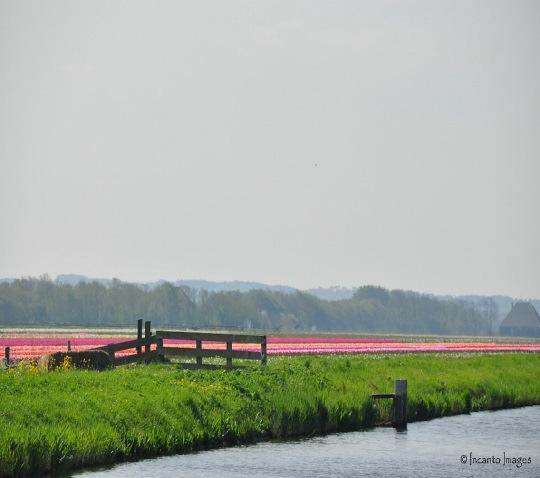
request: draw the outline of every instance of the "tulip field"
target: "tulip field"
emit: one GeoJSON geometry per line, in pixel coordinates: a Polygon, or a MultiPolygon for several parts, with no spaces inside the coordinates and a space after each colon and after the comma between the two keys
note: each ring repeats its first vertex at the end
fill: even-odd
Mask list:
{"type": "MultiPolygon", "coordinates": [[[[540,352],[540,342],[536,341],[525,342],[521,340],[511,342],[479,340],[470,339],[463,341],[456,339],[428,338],[420,339],[387,337],[285,336],[269,336],[267,350],[268,356],[319,355],[342,354],[409,353],[429,352],[433,353],[494,352],[540,352]]],[[[97,333],[96,329],[78,330],[74,332],[48,331],[41,330],[34,332],[26,330],[0,332],[0,347],[10,347],[12,359],[33,359],[49,353],[66,350],[68,340],[70,340],[72,350],[79,351],[128,340],[135,337],[126,335],[97,333]]],[[[167,346],[195,347],[194,341],[169,339],[165,341],[167,346]]],[[[260,345],[234,344],[234,350],[259,351],[260,345]]],[[[226,344],[205,342],[204,348],[224,349],[226,344]]],[[[118,355],[135,353],[134,349],[116,353],[118,355]]]]}

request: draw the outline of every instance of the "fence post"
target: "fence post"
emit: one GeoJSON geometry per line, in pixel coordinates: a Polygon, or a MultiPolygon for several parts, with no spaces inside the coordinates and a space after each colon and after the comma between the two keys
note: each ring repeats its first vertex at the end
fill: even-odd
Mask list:
{"type": "Polygon", "coordinates": [[[395,393],[393,407],[393,426],[396,428],[401,428],[403,429],[407,427],[407,380],[400,379],[395,381],[395,393]]]}
{"type": "MultiPolygon", "coordinates": [[[[196,360],[196,362],[198,366],[202,365],[203,361],[203,357],[201,355],[197,355],[196,360]]],[[[202,341],[200,340],[196,340],[196,350],[198,351],[202,350],[202,341]]]]}
{"type": "Polygon", "coordinates": [[[67,351],[70,352],[71,350],[71,343],[69,339],[67,342],[67,351]]]}
{"type": "MultiPolygon", "coordinates": [[[[138,319],[137,324],[137,339],[142,339],[143,321],[142,319],[138,319]]],[[[137,354],[141,354],[142,352],[142,347],[140,346],[139,345],[136,349],[137,354]]]]}
{"type": "MultiPolygon", "coordinates": [[[[149,340],[151,336],[151,321],[145,321],[145,339],[149,340]]],[[[146,343],[144,347],[144,350],[145,354],[150,352],[150,343],[146,343]]],[[[148,363],[151,361],[148,359],[146,359],[146,363],[148,363]]]]}
{"type": "Polygon", "coordinates": [[[228,369],[232,369],[232,343],[231,341],[227,341],[227,359],[226,357],[227,367],[228,369]]]}
{"type": "Polygon", "coordinates": [[[267,363],[267,345],[266,336],[261,344],[261,365],[266,365],[267,363]]]}
{"type": "Polygon", "coordinates": [[[159,337],[158,336],[157,343],[157,347],[158,361],[160,362],[164,362],[165,360],[164,361],[163,346],[163,338],[159,337]]]}
{"type": "Polygon", "coordinates": [[[9,367],[10,365],[10,347],[5,347],[5,363],[6,367],[9,367]]]}

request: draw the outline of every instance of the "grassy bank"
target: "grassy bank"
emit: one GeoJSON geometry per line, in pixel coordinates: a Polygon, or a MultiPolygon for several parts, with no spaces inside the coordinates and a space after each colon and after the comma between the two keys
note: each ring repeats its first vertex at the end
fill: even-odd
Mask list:
{"type": "Polygon", "coordinates": [[[390,420],[389,404],[375,404],[370,398],[371,393],[392,391],[394,378],[407,378],[409,382],[408,418],[412,421],[478,410],[540,404],[540,354],[448,355],[402,355],[390,356],[304,357],[272,359],[266,368],[250,368],[231,372],[219,371],[186,371],[171,365],[133,366],[99,373],[69,370],[49,373],[20,369],[0,372],[0,476],[22,476],[116,462],[127,459],[166,454],[252,441],[263,438],[278,438],[357,429],[390,420]]]}

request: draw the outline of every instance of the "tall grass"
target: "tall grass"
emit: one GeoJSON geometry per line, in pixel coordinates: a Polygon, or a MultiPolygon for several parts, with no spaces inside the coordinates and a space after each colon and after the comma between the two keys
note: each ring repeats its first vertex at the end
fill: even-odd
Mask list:
{"type": "Polygon", "coordinates": [[[184,370],[172,365],[145,365],[120,368],[104,372],[66,370],[48,373],[26,367],[0,372],[0,476],[27,476],[156,455],[183,452],[268,438],[281,438],[357,429],[390,420],[390,405],[370,400],[371,393],[392,392],[395,378],[407,378],[409,383],[408,415],[412,421],[478,410],[540,404],[540,354],[444,355],[414,355],[404,354],[337,357],[301,357],[272,359],[267,367],[249,368],[230,372],[217,370],[201,371],[184,370]]]}

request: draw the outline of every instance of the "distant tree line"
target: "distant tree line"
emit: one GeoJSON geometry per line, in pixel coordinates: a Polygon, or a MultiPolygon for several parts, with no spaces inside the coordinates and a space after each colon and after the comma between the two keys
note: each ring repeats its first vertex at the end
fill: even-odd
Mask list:
{"type": "Polygon", "coordinates": [[[0,283],[0,325],[13,325],[132,326],[136,318],[145,318],[160,326],[181,327],[242,327],[288,331],[332,331],[488,335],[493,331],[490,317],[480,309],[459,300],[440,300],[417,293],[366,286],[358,289],[352,298],[335,301],[325,301],[303,292],[287,293],[263,290],[254,290],[246,292],[220,292],[196,291],[184,286],[175,286],[167,282],[152,288],[115,280],[108,286],[95,282],[72,285],[54,283],[47,275],[39,278],[26,278],[0,283]]]}

